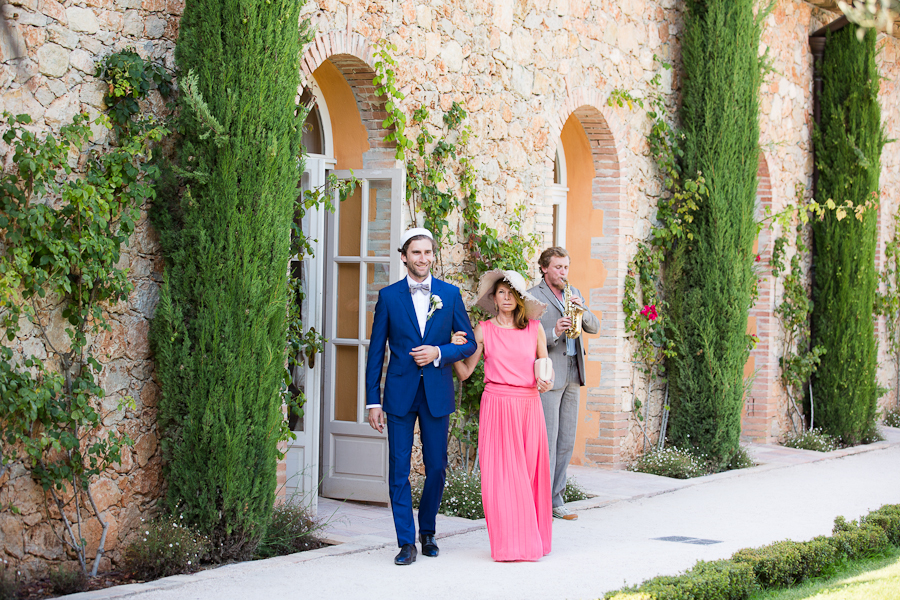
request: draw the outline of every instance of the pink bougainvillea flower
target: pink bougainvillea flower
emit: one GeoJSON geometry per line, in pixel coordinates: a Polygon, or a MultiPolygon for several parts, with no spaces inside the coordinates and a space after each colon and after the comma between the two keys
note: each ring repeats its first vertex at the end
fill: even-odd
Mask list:
{"type": "Polygon", "coordinates": [[[650,321],[654,321],[658,316],[657,311],[655,305],[645,305],[641,312],[642,315],[647,317],[650,321]]]}
{"type": "Polygon", "coordinates": [[[755,258],[756,263],[761,261],[761,255],[757,254],[755,258]]]}

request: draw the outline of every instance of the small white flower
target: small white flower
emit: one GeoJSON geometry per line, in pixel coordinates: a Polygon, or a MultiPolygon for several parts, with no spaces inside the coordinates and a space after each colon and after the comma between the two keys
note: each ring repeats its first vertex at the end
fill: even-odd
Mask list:
{"type": "Polygon", "coordinates": [[[433,315],[436,310],[443,308],[443,303],[441,298],[437,295],[433,294],[430,298],[430,308],[426,316],[426,321],[430,319],[433,315]]]}

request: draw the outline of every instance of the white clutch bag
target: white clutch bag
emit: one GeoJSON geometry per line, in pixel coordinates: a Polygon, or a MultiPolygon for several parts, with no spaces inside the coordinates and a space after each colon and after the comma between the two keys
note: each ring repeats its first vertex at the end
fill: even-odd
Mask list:
{"type": "Polygon", "coordinates": [[[536,379],[541,379],[547,381],[552,381],[554,373],[553,372],[552,362],[550,358],[537,358],[534,363],[534,371],[536,379]]]}

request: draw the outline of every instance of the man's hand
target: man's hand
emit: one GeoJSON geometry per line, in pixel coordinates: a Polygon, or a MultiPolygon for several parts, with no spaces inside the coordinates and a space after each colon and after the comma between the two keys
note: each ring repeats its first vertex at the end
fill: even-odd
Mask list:
{"type": "Polygon", "coordinates": [[[582,308],[584,308],[584,306],[583,301],[581,297],[574,294],[572,294],[571,298],[571,302],[576,305],[582,308]]]}
{"type": "Polygon", "coordinates": [[[562,316],[557,322],[554,331],[555,337],[559,338],[558,337],[571,326],[572,321],[570,317],[562,316]]]}
{"type": "Polygon", "coordinates": [[[424,345],[412,349],[410,353],[417,365],[421,367],[434,362],[439,357],[439,350],[436,346],[424,345]]]}
{"type": "Polygon", "coordinates": [[[373,407],[368,409],[368,420],[371,427],[380,433],[383,433],[386,423],[386,419],[383,411],[381,407],[373,407]]]}

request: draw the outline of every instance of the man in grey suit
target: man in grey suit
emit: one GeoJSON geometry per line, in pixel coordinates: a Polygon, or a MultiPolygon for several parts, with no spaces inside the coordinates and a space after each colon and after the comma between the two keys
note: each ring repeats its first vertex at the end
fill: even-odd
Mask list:
{"type": "MultiPolygon", "coordinates": [[[[565,333],[571,324],[571,319],[564,315],[563,297],[570,261],[567,251],[555,245],[542,252],[539,263],[543,276],[542,282],[528,291],[548,306],[540,320],[546,334],[548,353],[551,359],[555,376],[552,389],[541,394],[548,436],[552,482],[553,517],[568,520],[577,520],[577,515],[565,508],[563,495],[566,485],[566,471],[574,449],[579,407],[580,389],[585,383],[585,355],[583,335],[570,340],[565,333]]],[[[583,332],[593,334],[599,332],[600,320],[587,309],[581,293],[573,287],[572,302],[583,308],[582,323],[583,332]]]]}

